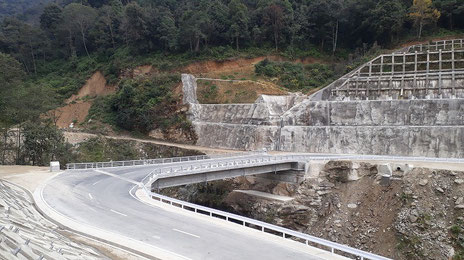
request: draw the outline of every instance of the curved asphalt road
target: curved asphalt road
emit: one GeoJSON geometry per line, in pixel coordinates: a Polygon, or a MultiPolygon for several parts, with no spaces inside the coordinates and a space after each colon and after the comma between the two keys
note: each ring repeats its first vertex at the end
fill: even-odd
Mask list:
{"type": "MultiPolygon", "coordinates": [[[[295,242],[282,239],[276,242],[271,239],[267,240],[246,232],[240,232],[244,227],[225,228],[213,222],[206,221],[183,214],[177,214],[162,208],[145,204],[134,197],[130,192],[136,185],[128,181],[90,170],[85,171],[67,171],[50,180],[43,189],[43,198],[48,205],[63,215],[82,223],[138,240],[189,259],[312,259],[317,260],[322,258],[312,255],[310,251],[295,249],[295,242]]],[[[148,166],[115,168],[102,170],[139,182],[156,166],[148,166]]]]}

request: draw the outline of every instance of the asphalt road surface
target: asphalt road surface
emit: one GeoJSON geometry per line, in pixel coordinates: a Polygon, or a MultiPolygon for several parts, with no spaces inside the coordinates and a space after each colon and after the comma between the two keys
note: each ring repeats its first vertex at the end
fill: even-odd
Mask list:
{"type": "Polygon", "coordinates": [[[127,179],[118,178],[92,170],[80,171],[67,171],[50,180],[43,190],[43,198],[47,204],[63,215],[81,223],[115,233],[120,234],[173,253],[180,258],[191,259],[281,259],[324,259],[314,255],[310,250],[295,247],[296,242],[283,239],[264,239],[249,232],[242,232],[247,228],[231,223],[229,228],[225,227],[214,222],[192,217],[187,214],[176,214],[164,208],[145,204],[137,199],[134,195],[136,185],[128,180],[139,182],[155,167],[161,166],[152,166],[126,167],[105,169],[103,170],[127,179]]]}

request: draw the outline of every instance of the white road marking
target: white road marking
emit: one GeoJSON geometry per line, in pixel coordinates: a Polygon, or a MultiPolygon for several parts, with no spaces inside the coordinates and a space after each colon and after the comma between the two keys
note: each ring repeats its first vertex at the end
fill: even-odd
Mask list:
{"type": "Polygon", "coordinates": [[[109,210],[112,212],[126,217],[128,216],[120,212],[116,211],[112,209],[109,210]]]}
{"type": "Polygon", "coordinates": [[[123,180],[137,185],[141,185],[141,183],[121,176],[119,176],[116,174],[114,174],[112,173],[99,170],[95,170],[93,171],[97,172],[107,175],[123,180]]]}
{"type": "Polygon", "coordinates": [[[101,180],[98,181],[92,184],[93,185],[95,185],[101,181],[101,180]]]}
{"type": "Polygon", "coordinates": [[[183,231],[176,229],[172,229],[175,231],[188,235],[198,238],[201,238],[198,236],[193,234],[183,231]]]}
{"type": "Polygon", "coordinates": [[[91,194],[89,192],[88,194],[89,197],[92,201],[93,198],[91,194]]]}
{"type": "Polygon", "coordinates": [[[161,239],[160,236],[152,236],[152,238],[159,239],[161,239]]]}

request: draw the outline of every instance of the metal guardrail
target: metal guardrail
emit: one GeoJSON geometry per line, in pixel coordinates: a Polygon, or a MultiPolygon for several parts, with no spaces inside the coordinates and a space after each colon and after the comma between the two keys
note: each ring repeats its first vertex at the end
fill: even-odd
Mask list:
{"type": "Polygon", "coordinates": [[[152,199],[156,199],[162,202],[188,210],[220,219],[237,224],[241,224],[246,227],[258,229],[262,232],[281,236],[284,238],[296,238],[296,241],[305,243],[307,246],[312,244],[328,248],[331,253],[341,255],[337,251],[357,257],[360,257],[361,260],[365,259],[380,260],[391,260],[391,259],[344,245],[333,242],[289,229],[252,219],[238,215],[198,205],[186,202],[148,191],[145,186],[145,191],[152,199]]]}
{"type": "Polygon", "coordinates": [[[240,156],[249,155],[253,153],[232,153],[234,154],[216,155],[200,155],[196,156],[176,157],[169,158],[147,159],[134,160],[118,161],[98,162],[78,163],[70,163],[66,164],[67,170],[81,170],[85,169],[106,168],[134,166],[152,165],[174,163],[181,162],[196,161],[209,159],[220,158],[225,158],[235,156],[240,156]]]}

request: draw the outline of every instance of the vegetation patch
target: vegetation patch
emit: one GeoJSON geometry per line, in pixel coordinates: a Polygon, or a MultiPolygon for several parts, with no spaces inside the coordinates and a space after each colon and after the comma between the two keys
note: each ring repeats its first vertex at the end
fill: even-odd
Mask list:
{"type": "Polygon", "coordinates": [[[305,65],[297,63],[271,61],[266,59],[255,65],[255,71],[257,75],[264,76],[268,78],[278,78],[278,84],[286,88],[291,91],[308,91],[315,88],[319,88],[325,86],[334,80],[336,75],[333,69],[330,65],[322,64],[311,64],[305,65]]]}

